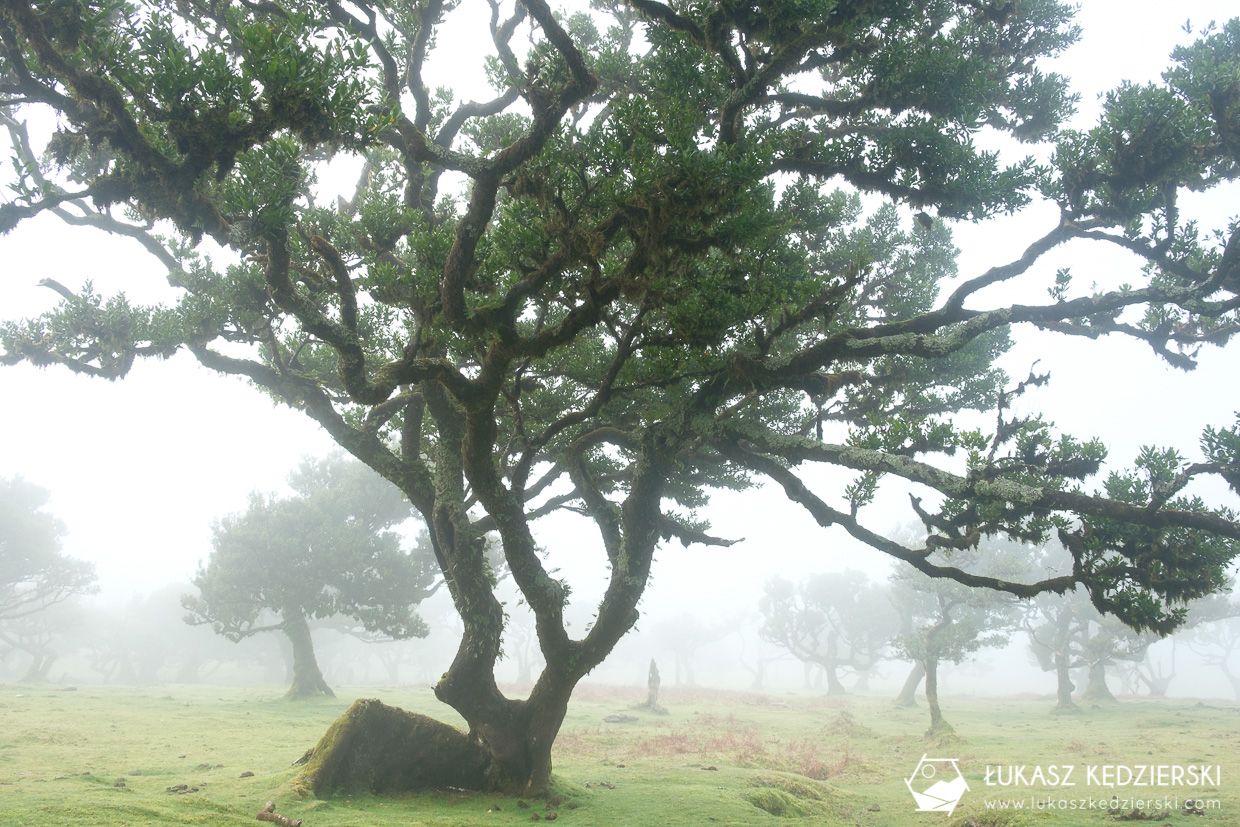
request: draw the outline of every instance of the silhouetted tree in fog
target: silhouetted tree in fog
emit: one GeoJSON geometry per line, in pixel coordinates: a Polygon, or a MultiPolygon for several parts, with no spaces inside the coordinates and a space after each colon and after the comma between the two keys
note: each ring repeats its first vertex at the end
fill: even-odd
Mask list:
{"type": "MultiPolygon", "coordinates": [[[[894,637],[892,643],[897,657],[920,662],[925,670],[925,690],[930,716],[929,736],[952,733],[952,729],[942,715],[938,691],[939,666],[943,663],[959,663],[983,647],[999,647],[1007,644],[1018,617],[1017,601],[1009,594],[989,590],[969,588],[949,578],[932,578],[910,567],[899,567],[890,577],[892,601],[905,620],[906,631],[894,637]]],[[[1012,562],[991,550],[970,549],[943,556],[941,562],[968,566],[997,577],[1018,578],[1012,562]]]]}
{"type": "Polygon", "coordinates": [[[416,605],[435,590],[439,574],[433,557],[425,546],[403,549],[401,536],[392,530],[412,517],[408,503],[395,487],[358,462],[335,456],[320,460],[306,459],[288,480],[296,495],[285,498],[253,494],[246,512],[221,519],[213,528],[213,552],[192,581],[199,594],[184,596],[188,624],[209,623],[216,632],[236,641],[261,632],[278,631],[288,637],[293,649],[293,678],[288,697],[333,693],[324,680],[315,658],[309,620],[343,614],[356,619],[367,629],[398,639],[427,635],[427,627],[415,611],[416,605]]]}
{"type": "Polygon", "coordinates": [[[768,581],[758,607],[763,618],[759,633],[763,638],[785,649],[803,662],[821,667],[825,672],[828,695],[842,694],[845,690],[840,678],[840,670],[848,670],[859,676],[865,675],[887,654],[890,641],[897,631],[898,617],[886,588],[871,583],[863,573],[850,570],[844,572],[812,575],[797,585],[780,578],[768,581]]]}
{"type": "Polygon", "coordinates": [[[0,624],[31,615],[72,596],[97,591],[94,565],[65,556],[61,550],[61,539],[67,533],[64,524],[45,510],[50,496],[49,491],[17,478],[0,478],[0,624]]]}

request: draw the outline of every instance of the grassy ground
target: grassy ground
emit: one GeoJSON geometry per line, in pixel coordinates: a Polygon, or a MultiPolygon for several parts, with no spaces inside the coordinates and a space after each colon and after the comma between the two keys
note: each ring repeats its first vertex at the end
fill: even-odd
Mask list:
{"type": "Polygon", "coordinates": [[[489,795],[440,793],[392,798],[358,796],[321,801],[297,798],[291,783],[296,771],[291,765],[355,697],[380,697],[388,703],[449,719],[427,689],[342,691],[336,700],[284,702],[281,687],[166,686],[146,689],[90,687],[69,691],[52,687],[0,686],[0,826],[252,825],[260,808],[272,800],[277,812],[315,827],[410,825],[502,825],[540,821],[553,811],[561,823],[593,827],[787,823],[872,826],[920,824],[950,827],[1117,824],[1136,804],[1120,801],[1122,812],[1055,810],[1030,812],[1031,800],[1069,808],[1072,801],[1109,799],[1113,789],[1086,785],[1085,765],[1221,765],[1221,782],[1193,788],[1116,788],[1122,797],[1157,800],[1144,806],[1151,823],[1240,825],[1240,710],[1235,703],[1131,700],[1068,717],[1052,717],[1048,699],[946,699],[945,711],[959,739],[935,742],[925,740],[926,710],[893,710],[886,699],[666,691],[667,716],[632,710],[644,691],[585,687],[579,690],[556,746],[557,797],[549,803],[489,795]],[[953,814],[918,813],[905,782],[924,755],[957,759],[970,788],[953,814]],[[1048,766],[1074,765],[1074,787],[1051,788],[1023,782],[1003,788],[986,784],[986,766],[1048,766]],[[1182,812],[1184,798],[1207,800],[1202,816],[1182,812]],[[1003,801],[1025,801],[1023,811],[993,809],[1003,801]],[[610,723],[603,719],[619,713],[636,720],[610,723]]]}

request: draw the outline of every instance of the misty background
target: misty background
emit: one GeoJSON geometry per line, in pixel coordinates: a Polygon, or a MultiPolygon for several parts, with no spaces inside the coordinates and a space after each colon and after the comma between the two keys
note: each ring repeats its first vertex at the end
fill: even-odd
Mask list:
{"type": "MultiPolygon", "coordinates": [[[[165,361],[141,361],[117,384],[24,364],[0,369],[0,478],[22,478],[51,492],[47,510],[65,523],[64,554],[95,564],[100,591],[51,608],[39,632],[53,657],[42,677],[57,683],[285,682],[288,656],[280,635],[261,635],[235,645],[204,626],[186,626],[180,602],[199,564],[210,556],[212,521],[243,510],[251,491],[287,495],[286,477],[304,456],[325,457],[335,446],[317,425],[232,378],[217,376],[183,353],[165,361]]],[[[888,581],[894,562],[838,532],[825,532],[780,492],[761,488],[741,493],[717,492],[707,513],[716,535],[743,540],[728,548],[665,546],[658,556],[637,627],[588,681],[645,686],[650,659],[657,660],[666,687],[679,684],[760,692],[823,691],[822,674],[760,635],[763,588],[776,576],[797,585],[810,575],[855,569],[877,585],[888,581]]],[[[1238,347],[1203,352],[1196,372],[1177,372],[1137,343],[1116,340],[1076,343],[1018,329],[1015,347],[1000,362],[1015,382],[1035,370],[1051,373],[1051,384],[1022,396],[1017,413],[1040,410],[1066,434],[1101,437],[1111,450],[1111,468],[1127,466],[1150,436],[1192,458],[1202,427],[1228,425],[1240,408],[1240,389],[1234,379],[1238,347]]],[[[79,289],[88,280],[104,295],[122,289],[133,302],[157,303],[171,295],[159,265],[131,241],[66,227],[45,216],[0,239],[0,312],[7,320],[38,314],[55,305],[57,295],[36,282],[49,276],[79,289]]],[[[1182,28],[1188,18],[1195,29],[1235,12],[1230,2],[1199,0],[1171,5],[1089,1],[1079,13],[1084,38],[1054,67],[1072,78],[1081,98],[1078,126],[1092,123],[1097,96],[1123,79],[1141,83],[1158,77],[1172,48],[1192,38],[1182,28]]],[[[442,590],[419,607],[431,630],[427,638],[385,643],[365,642],[328,620],[313,628],[319,663],[330,685],[433,684],[454,653],[460,625],[442,590]]],[[[1216,660],[1225,647],[1207,642],[1204,627],[1149,645],[1142,659],[1118,664],[1109,675],[1115,693],[1149,693],[1149,677],[1175,675],[1164,689],[1173,696],[1233,698],[1233,687],[1216,660]]],[[[1005,649],[984,649],[959,666],[945,665],[939,678],[943,695],[1029,693],[1054,699],[1055,675],[1042,669],[1020,631],[1005,649]]],[[[607,572],[598,539],[569,517],[555,517],[537,526],[550,562],[573,587],[572,626],[584,633],[607,572]]],[[[953,224],[962,278],[1015,258],[1058,217],[1033,210],[980,225],[953,224]]],[[[1077,243],[1046,257],[1028,301],[1044,301],[1056,267],[1071,265],[1077,282],[1113,286],[1135,278],[1135,264],[1077,243]]],[[[509,628],[499,677],[517,687],[540,667],[530,616],[508,588],[509,628]]],[[[895,695],[911,664],[887,658],[865,676],[866,692],[895,695]]],[[[0,682],[20,681],[38,663],[32,653],[9,645],[0,650],[0,682]]],[[[886,489],[873,507],[893,529],[911,520],[906,491],[886,489]]],[[[1235,187],[1185,209],[1234,214],[1235,187]]],[[[1236,505],[1222,486],[1194,491],[1212,502],[1236,505]]],[[[844,686],[854,690],[859,674],[842,670],[844,686]]]]}

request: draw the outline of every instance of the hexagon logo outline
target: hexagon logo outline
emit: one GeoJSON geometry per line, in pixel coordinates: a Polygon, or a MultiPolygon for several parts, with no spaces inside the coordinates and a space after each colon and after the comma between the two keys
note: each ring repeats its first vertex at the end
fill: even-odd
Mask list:
{"type": "Polygon", "coordinates": [[[927,754],[923,754],[915,769],[905,783],[917,804],[916,812],[945,812],[950,816],[964,793],[970,789],[958,766],[958,758],[930,758],[927,754]],[[951,772],[943,772],[947,777],[939,777],[941,772],[949,769],[951,772]]]}

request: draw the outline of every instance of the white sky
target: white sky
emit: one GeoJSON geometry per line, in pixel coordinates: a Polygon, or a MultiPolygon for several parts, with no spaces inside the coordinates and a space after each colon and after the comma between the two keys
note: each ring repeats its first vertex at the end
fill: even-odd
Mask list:
{"type": "MultiPolygon", "coordinates": [[[[52,491],[51,510],[69,525],[66,552],[97,563],[105,598],[117,600],[173,582],[186,582],[210,550],[209,525],[213,518],[243,508],[248,490],[276,490],[301,456],[329,451],[333,443],[301,414],[277,406],[238,379],[215,376],[182,355],[168,362],[141,362],[118,384],[76,376],[63,369],[38,370],[25,365],[0,370],[0,476],[20,475],[52,491]]],[[[1100,435],[1116,446],[1113,456],[1127,459],[1154,432],[1156,441],[1192,451],[1202,425],[1228,425],[1240,405],[1234,369],[1237,348],[1207,354],[1199,371],[1191,375],[1174,372],[1146,351],[1123,342],[1048,342],[1046,337],[1026,337],[1007,363],[1013,376],[1023,376],[1034,360],[1053,372],[1054,385],[1028,398],[1069,432],[1082,436],[1100,435]]],[[[811,571],[860,567],[877,573],[886,563],[858,549],[841,533],[824,533],[772,491],[719,496],[714,512],[717,533],[749,540],[730,549],[670,548],[661,553],[646,604],[656,615],[684,609],[686,595],[710,595],[708,613],[726,614],[725,607],[752,609],[768,575],[798,577],[811,571]]],[[[134,301],[160,296],[160,268],[136,244],[38,219],[0,240],[0,317],[15,318],[52,308],[58,296],[35,283],[50,276],[76,288],[90,278],[101,292],[124,290],[134,301]]],[[[1087,113],[1098,94],[1123,79],[1156,80],[1172,47],[1187,40],[1180,28],[1188,17],[1198,26],[1236,11],[1232,0],[1189,0],[1177,3],[1085,0],[1079,19],[1085,39],[1055,67],[1073,78],[1087,113]]],[[[956,229],[964,276],[1017,256],[1027,241],[1052,226],[1055,216],[1039,213],[1013,221],[956,229]]],[[[546,531],[545,540],[564,569],[590,572],[577,594],[591,594],[602,582],[601,566],[579,566],[580,547],[570,528],[546,531]]],[[[1066,255],[1087,262],[1078,272],[1079,282],[1119,283],[1134,274],[1122,257],[1091,265],[1080,250],[1066,255]]],[[[1046,296],[1041,284],[1032,298],[1046,296]]]]}

